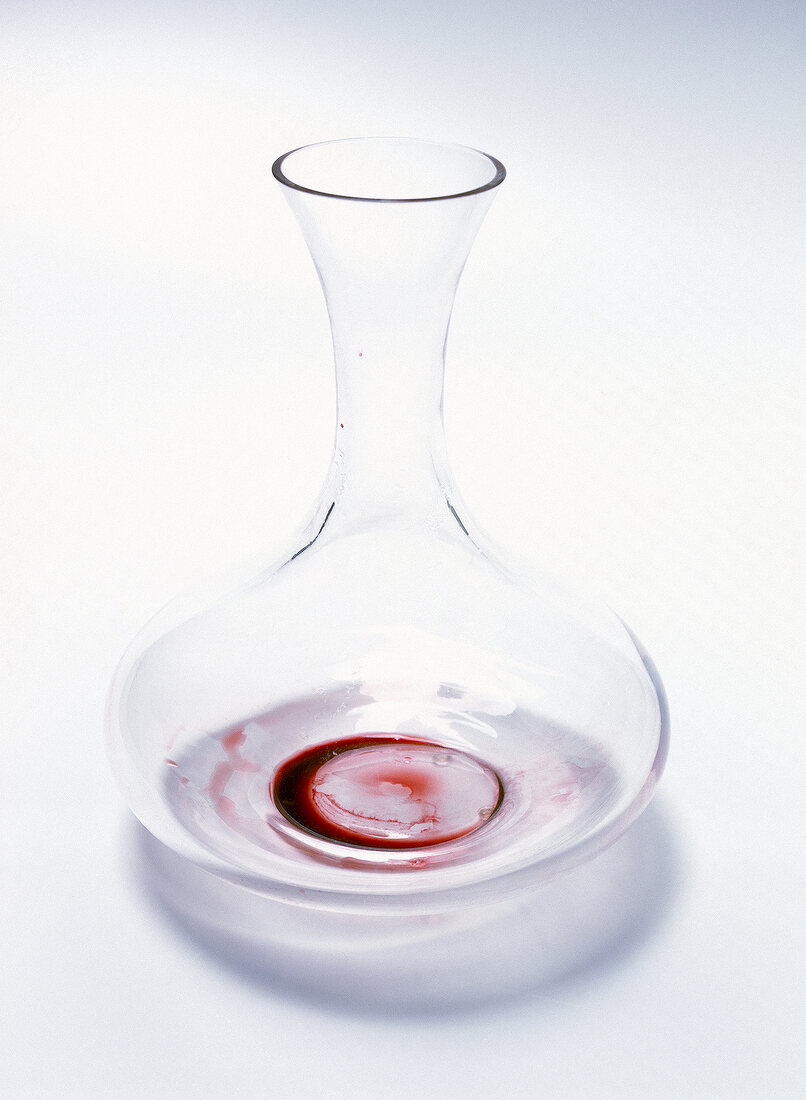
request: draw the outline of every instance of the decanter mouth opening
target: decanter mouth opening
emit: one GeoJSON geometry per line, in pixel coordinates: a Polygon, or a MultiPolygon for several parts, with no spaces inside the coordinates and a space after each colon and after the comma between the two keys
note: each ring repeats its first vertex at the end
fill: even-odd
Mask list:
{"type": "Polygon", "coordinates": [[[304,146],[283,154],[273,164],[272,173],[281,184],[295,190],[330,198],[363,202],[410,203],[456,199],[481,193],[499,186],[507,174],[503,164],[495,157],[470,147],[412,139],[378,137],[335,140],[304,146]]]}

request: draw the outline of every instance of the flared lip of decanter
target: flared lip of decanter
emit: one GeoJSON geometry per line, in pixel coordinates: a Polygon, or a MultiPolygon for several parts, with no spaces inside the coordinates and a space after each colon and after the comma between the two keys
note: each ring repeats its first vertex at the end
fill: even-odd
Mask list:
{"type": "Polygon", "coordinates": [[[506,168],[496,157],[470,146],[453,143],[445,143],[409,138],[387,137],[359,137],[313,143],[297,147],[279,156],[272,165],[272,174],[279,183],[294,190],[308,194],[354,202],[404,204],[442,201],[477,195],[498,187],[506,178],[506,168]],[[334,190],[320,189],[302,184],[287,175],[284,166],[287,160],[297,153],[340,145],[352,144],[356,146],[383,142],[398,146],[408,145],[466,154],[471,154],[485,159],[494,171],[491,178],[476,186],[454,189],[435,194],[394,196],[353,194],[334,190]]]}

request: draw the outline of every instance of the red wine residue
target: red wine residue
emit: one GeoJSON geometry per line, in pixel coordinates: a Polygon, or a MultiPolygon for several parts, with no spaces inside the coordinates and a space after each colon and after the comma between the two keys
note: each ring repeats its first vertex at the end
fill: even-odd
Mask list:
{"type": "Polygon", "coordinates": [[[365,848],[402,849],[430,846],[466,836],[490,819],[502,803],[503,788],[499,777],[489,766],[462,751],[420,739],[387,735],[364,735],[320,744],[301,752],[278,766],[271,786],[275,805],[288,820],[310,833],[332,841],[365,848]]]}
{"type": "Polygon", "coordinates": [[[246,739],[243,729],[237,729],[220,738],[220,742],[227,755],[226,760],[218,763],[212,771],[207,790],[220,815],[231,822],[236,821],[239,815],[236,805],[225,793],[232,777],[237,773],[253,773],[260,770],[258,763],[242,758],[240,750],[246,739]]]}

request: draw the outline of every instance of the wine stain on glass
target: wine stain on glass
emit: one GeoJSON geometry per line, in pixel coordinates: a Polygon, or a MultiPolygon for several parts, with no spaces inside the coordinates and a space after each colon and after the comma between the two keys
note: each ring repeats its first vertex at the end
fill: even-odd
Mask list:
{"type": "Polygon", "coordinates": [[[278,809],[290,822],[323,839],[361,847],[399,849],[429,846],[463,838],[490,820],[501,804],[505,790],[495,770],[464,752],[424,740],[376,735],[364,735],[316,745],[281,763],[274,777],[271,794],[278,809]]]}

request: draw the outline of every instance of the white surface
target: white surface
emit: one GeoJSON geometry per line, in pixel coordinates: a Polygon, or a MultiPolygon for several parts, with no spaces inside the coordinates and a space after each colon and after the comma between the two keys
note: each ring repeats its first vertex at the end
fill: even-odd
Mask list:
{"type": "Polygon", "coordinates": [[[800,3],[645,4],[379,3],[336,4],[6,4],[0,12],[0,370],[3,795],[0,1094],[10,1097],[794,1097],[804,1092],[802,967],[804,658],[804,133],[806,16],[800,3]],[[278,960],[274,971],[251,978],[166,920],[139,887],[132,827],[108,774],[101,737],[104,694],[119,654],[143,621],[178,590],[261,550],[276,551],[313,501],[330,451],[333,390],[325,314],[314,272],[268,167],[275,154],[308,141],[367,133],[399,133],[471,144],[498,155],[510,169],[463,275],[449,343],[446,418],[455,475],[481,523],[524,558],[543,562],[601,593],[639,634],[660,668],[671,700],[673,745],[661,793],[641,828],[655,883],[614,941],[549,983],[528,958],[478,1005],[467,988],[453,1007],[398,1011],[278,960]]]}

